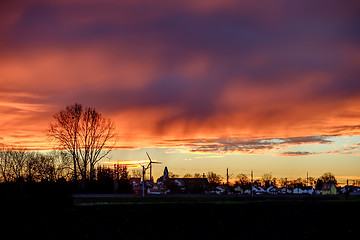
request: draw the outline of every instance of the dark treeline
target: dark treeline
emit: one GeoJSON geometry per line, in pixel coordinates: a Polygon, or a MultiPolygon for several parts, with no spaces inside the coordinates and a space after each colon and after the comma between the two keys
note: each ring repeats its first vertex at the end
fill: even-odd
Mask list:
{"type": "Polygon", "coordinates": [[[0,151],[0,181],[5,183],[16,182],[48,182],[67,181],[71,178],[73,169],[72,169],[70,156],[66,152],[56,151],[50,152],[46,154],[37,152],[32,152],[22,148],[5,148],[0,151]]]}
{"type": "Polygon", "coordinates": [[[50,194],[57,191],[59,192],[55,194],[65,194],[85,192],[94,193],[131,193],[132,189],[130,183],[130,176],[126,166],[117,164],[111,167],[99,166],[93,169],[93,176],[91,180],[89,178],[82,181],[81,177],[74,182],[74,170],[72,157],[69,153],[62,151],[53,151],[46,153],[28,151],[23,148],[4,148],[0,150],[0,185],[2,197],[28,197],[36,194],[39,195],[50,194]],[[86,180],[86,189],[82,186],[86,180]]]}

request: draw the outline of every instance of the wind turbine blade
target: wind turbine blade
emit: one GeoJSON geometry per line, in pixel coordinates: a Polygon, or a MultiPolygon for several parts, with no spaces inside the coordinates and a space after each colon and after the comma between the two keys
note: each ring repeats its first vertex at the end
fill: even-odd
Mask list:
{"type": "Polygon", "coordinates": [[[151,164],[152,161],[148,153],[146,152],[148,158],[151,164]]]}

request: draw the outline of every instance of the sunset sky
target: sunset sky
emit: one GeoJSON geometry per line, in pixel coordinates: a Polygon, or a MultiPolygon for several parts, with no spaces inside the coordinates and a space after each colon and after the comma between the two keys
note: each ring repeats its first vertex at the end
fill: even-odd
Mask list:
{"type": "Polygon", "coordinates": [[[93,107],[116,123],[118,139],[116,149],[105,162],[113,161],[146,160],[146,151],[155,159],[164,163],[154,167],[155,177],[161,176],[164,167],[177,174],[214,171],[225,177],[226,167],[234,175],[254,171],[256,177],[271,172],[274,177],[305,178],[307,172],[315,178],[330,170],[343,182],[345,178],[360,179],[360,1],[342,0],[305,1],[199,0],[185,1],[151,0],[108,0],[14,1],[0,1],[0,145],[21,146],[36,150],[48,150],[53,148],[45,134],[54,113],[76,102],[93,107]]]}

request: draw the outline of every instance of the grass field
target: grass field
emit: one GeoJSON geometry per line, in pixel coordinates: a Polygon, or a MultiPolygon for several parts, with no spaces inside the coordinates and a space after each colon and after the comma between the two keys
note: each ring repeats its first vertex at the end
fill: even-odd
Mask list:
{"type": "Polygon", "coordinates": [[[132,204],[175,204],[182,203],[186,204],[197,203],[222,204],[242,204],[258,202],[305,202],[329,202],[333,201],[338,202],[347,202],[351,201],[360,202],[360,196],[352,196],[346,199],[342,196],[328,196],[314,195],[316,196],[308,195],[262,195],[253,197],[245,195],[171,195],[149,196],[142,197],[138,195],[125,195],[125,197],[121,195],[105,194],[101,195],[91,194],[89,195],[81,195],[73,196],[73,204],[77,206],[107,205],[132,204]]]}
{"type": "Polygon", "coordinates": [[[360,201],[356,199],[345,200],[329,199],[298,199],[294,200],[269,198],[251,200],[235,198],[201,197],[169,197],[143,198],[134,197],[118,198],[111,197],[93,198],[82,197],[73,200],[74,205],[59,206],[50,203],[46,204],[26,204],[22,206],[12,205],[8,207],[6,216],[7,222],[3,229],[11,235],[24,238],[45,239],[332,239],[336,236],[340,236],[340,239],[356,239],[359,235],[359,226],[358,217],[360,213],[360,201]]]}

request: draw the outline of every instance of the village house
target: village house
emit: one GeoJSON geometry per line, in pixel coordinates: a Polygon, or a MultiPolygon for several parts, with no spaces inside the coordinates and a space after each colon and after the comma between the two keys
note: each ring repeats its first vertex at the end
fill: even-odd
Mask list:
{"type": "Polygon", "coordinates": [[[303,190],[300,188],[294,188],[293,190],[293,194],[303,194],[303,190]]]}
{"type": "Polygon", "coordinates": [[[290,189],[291,188],[283,187],[279,189],[279,192],[282,194],[291,194],[294,192],[290,189]]]}
{"type": "Polygon", "coordinates": [[[257,195],[265,194],[266,192],[266,190],[265,190],[260,186],[257,187],[253,186],[252,189],[253,193],[257,195]]]}
{"type": "Polygon", "coordinates": [[[217,186],[215,190],[215,193],[219,195],[221,194],[225,194],[229,193],[228,188],[228,187],[224,185],[219,185],[221,186],[217,186]]]}
{"type": "Polygon", "coordinates": [[[154,184],[153,187],[148,188],[147,191],[148,194],[155,195],[167,194],[170,191],[168,190],[167,190],[163,184],[154,184]]]}
{"type": "Polygon", "coordinates": [[[275,186],[271,186],[265,191],[269,194],[275,195],[279,193],[279,189],[275,186]]]}
{"type": "Polygon", "coordinates": [[[314,194],[314,188],[311,186],[307,186],[306,188],[305,186],[306,193],[311,195],[314,194]]]}
{"type": "Polygon", "coordinates": [[[323,196],[324,195],[333,195],[337,194],[337,190],[335,186],[336,185],[330,184],[326,184],[322,187],[321,191],[323,196]]]}
{"type": "Polygon", "coordinates": [[[296,188],[293,190],[293,194],[308,194],[312,195],[314,192],[314,188],[310,186],[306,187],[296,188]]]}
{"type": "Polygon", "coordinates": [[[343,195],[344,194],[347,192],[351,195],[356,195],[360,193],[360,191],[359,187],[354,186],[350,185],[347,185],[343,187],[340,190],[340,191],[343,195]]]}
{"type": "Polygon", "coordinates": [[[134,193],[139,194],[142,192],[142,185],[141,178],[130,178],[130,184],[132,185],[132,189],[134,193]]]}
{"type": "Polygon", "coordinates": [[[208,184],[208,182],[207,178],[170,178],[168,174],[168,170],[167,167],[165,167],[163,176],[157,179],[157,184],[162,184],[169,190],[173,192],[186,193],[204,193],[207,188],[208,184]]]}
{"type": "Polygon", "coordinates": [[[238,186],[234,188],[234,192],[237,194],[251,194],[251,189],[244,189],[240,186],[238,186]]]}
{"type": "MultiPolygon", "coordinates": [[[[143,189],[143,181],[142,183],[141,178],[130,178],[130,183],[132,186],[132,191],[136,194],[141,194],[143,189]]],[[[146,192],[148,188],[152,188],[154,186],[154,182],[150,180],[145,180],[144,189],[146,192]]]]}
{"type": "Polygon", "coordinates": [[[236,186],[234,189],[234,192],[238,194],[244,194],[245,193],[244,189],[240,186],[236,186]]]}

